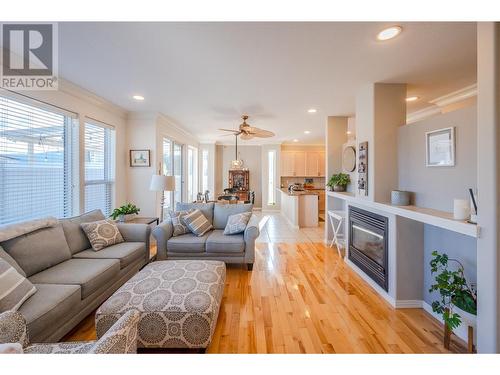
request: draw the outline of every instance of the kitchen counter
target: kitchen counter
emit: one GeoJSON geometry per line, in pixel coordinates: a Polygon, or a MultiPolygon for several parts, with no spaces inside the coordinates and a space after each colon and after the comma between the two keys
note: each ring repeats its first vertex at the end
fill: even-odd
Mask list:
{"type": "Polygon", "coordinates": [[[281,194],[281,212],[291,225],[296,228],[307,227],[318,227],[318,220],[319,192],[311,191],[298,191],[290,193],[287,189],[278,189],[281,194]]]}
{"type": "Polygon", "coordinates": [[[303,191],[299,191],[289,192],[288,189],[284,188],[281,188],[277,190],[279,190],[283,193],[288,195],[291,196],[311,195],[319,195],[319,193],[317,190],[309,189],[303,191]]]}

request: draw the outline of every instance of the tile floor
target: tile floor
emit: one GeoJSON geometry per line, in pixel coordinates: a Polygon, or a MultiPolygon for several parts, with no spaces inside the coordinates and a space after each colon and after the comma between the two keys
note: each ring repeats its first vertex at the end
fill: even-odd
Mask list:
{"type": "Polygon", "coordinates": [[[261,219],[265,224],[257,241],[259,243],[305,243],[324,242],[324,228],[325,222],[320,222],[318,227],[314,228],[303,228],[297,229],[293,228],[283,216],[279,213],[263,213],[259,212],[255,214],[263,219],[261,219]]]}

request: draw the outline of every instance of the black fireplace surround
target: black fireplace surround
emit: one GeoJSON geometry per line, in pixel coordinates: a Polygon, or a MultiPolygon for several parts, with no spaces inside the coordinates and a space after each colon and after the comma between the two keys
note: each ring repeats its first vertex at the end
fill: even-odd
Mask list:
{"type": "Polygon", "coordinates": [[[353,206],[349,206],[349,248],[348,259],[363,271],[379,285],[388,292],[388,218],[353,206]]]}

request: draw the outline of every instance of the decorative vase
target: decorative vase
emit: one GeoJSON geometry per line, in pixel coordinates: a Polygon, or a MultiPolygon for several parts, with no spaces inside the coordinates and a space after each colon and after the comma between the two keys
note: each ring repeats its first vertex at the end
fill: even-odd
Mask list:
{"type": "Polygon", "coordinates": [[[406,191],[394,190],[392,191],[391,192],[391,203],[392,205],[401,206],[406,206],[410,204],[410,193],[406,191]]]}
{"type": "Polygon", "coordinates": [[[333,188],[334,191],[337,192],[345,192],[346,190],[346,186],[342,185],[334,185],[333,188]]]}
{"type": "Polygon", "coordinates": [[[121,223],[125,222],[125,216],[126,215],[122,214],[118,216],[118,222],[122,222],[121,223]]]}

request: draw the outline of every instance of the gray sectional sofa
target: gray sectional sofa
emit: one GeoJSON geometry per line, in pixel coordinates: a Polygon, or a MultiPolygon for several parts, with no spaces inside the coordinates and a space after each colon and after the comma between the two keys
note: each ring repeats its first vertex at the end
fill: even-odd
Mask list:
{"type": "Polygon", "coordinates": [[[21,272],[37,287],[37,292],[24,302],[18,310],[26,318],[30,339],[34,342],[54,342],[60,339],[84,318],[101,304],[115,291],[149,261],[149,249],[150,227],[144,224],[117,224],[125,242],[111,246],[99,251],[92,250],[86,235],[80,227],[81,223],[101,220],[105,218],[101,211],[96,210],[77,217],[59,220],[53,225],[0,242],[0,256],[11,259],[4,259],[11,263],[16,262],[21,272]]]}
{"type": "Polygon", "coordinates": [[[244,233],[224,236],[223,232],[229,216],[234,214],[252,211],[252,204],[185,203],[177,203],[176,210],[187,210],[193,208],[199,208],[215,229],[200,237],[191,233],[173,237],[173,227],[169,217],[152,231],[157,243],[157,260],[172,259],[196,259],[219,260],[228,263],[245,263],[250,271],[252,269],[255,257],[255,241],[259,235],[259,220],[256,215],[252,215],[244,233]]]}

